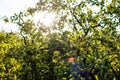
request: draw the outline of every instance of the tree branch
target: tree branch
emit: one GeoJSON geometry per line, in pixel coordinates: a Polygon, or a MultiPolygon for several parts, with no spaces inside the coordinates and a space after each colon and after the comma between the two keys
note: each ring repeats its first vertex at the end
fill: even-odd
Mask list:
{"type": "Polygon", "coordinates": [[[22,36],[25,46],[26,44],[26,39],[23,35],[21,30],[20,29],[20,35],[22,36]]]}

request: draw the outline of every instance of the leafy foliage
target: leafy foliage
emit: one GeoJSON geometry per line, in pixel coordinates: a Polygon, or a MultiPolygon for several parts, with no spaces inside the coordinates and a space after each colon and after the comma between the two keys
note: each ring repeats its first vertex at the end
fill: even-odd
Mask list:
{"type": "MultiPolygon", "coordinates": [[[[18,14],[14,14],[10,19],[11,22],[17,24],[20,28],[20,33],[6,32],[0,32],[0,76],[1,80],[8,80],[6,79],[13,80],[49,80],[47,79],[54,80],[81,80],[79,79],[86,80],[112,80],[110,79],[119,80],[120,78],[120,34],[119,30],[120,24],[119,6],[120,2],[119,0],[114,0],[110,3],[107,2],[107,0],[98,0],[94,1],[88,0],[81,0],[81,2],[77,2],[77,0],[40,0],[36,5],[36,7],[32,8],[28,8],[27,12],[21,12],[18,14]],[[57,17],[55,21],[54,29],[48,29],[47,32],[40,28],[36,28],[36,26],[32,19],[24,19],[30,16],[34,16],[34,13],[38,11],[46,11],[57,13],[57,17]],[[75,55],[75,61],[71,63],[66,62],[71,55],[75,55]],[[95,11],[91,9],[96,7],[101,10],[95,11]],[[69,30],[65,30],[66,27],[69,30]]],[[[8,22],[8,17],[4,20],[8,22]]]]}

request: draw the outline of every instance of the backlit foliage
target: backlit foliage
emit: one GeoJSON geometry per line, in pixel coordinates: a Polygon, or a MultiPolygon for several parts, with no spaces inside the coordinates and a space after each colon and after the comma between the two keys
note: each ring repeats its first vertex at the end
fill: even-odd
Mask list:
{"type": "Polygon", "coordinates": [[[76,0],[39,0],[39,1],[34,8],[28,8],[25,12],[21,12],[10,17],[10,20],[4,20],[7,21],[11,21],[19,26],[19,33],[7,32],[0,32],[0,79],[3,80],[114,80],[120,80],[120,0],[112,0],[109,4],[107,1],[109,0],[80,0],[82,1],[76,0]],[[41,23],[35,27],[36,26],[31,17],[31,19],[26,20],[27,17],[34,16],[35,13],[41,11],[45,11],[57,13],[54,24],[51,28],[47,27],[44,31],[44,25],[41,23]],[[68,61],[71,56],[73,60],[68,61]]]}

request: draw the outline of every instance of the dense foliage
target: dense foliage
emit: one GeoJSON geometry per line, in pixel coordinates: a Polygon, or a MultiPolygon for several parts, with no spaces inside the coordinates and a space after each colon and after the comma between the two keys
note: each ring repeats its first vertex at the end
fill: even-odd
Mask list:
{"type": "Polygon", "coordinates": [[[79,79],[86,80],[119,80],[120,78],[120,21],[120,0],[112,0],[111,3],[106,2],[109,0],[82,0],[79,2],[76,0],[40,0],[36,5],[36,7],[32,8],[28,8],[27,11],[21,12],[19,14],[15,14],[9,18],[4,18],[5,21],[14,23],[19,26],[19,33],[7,32],[1,31],[0,34],[0,80],[81,80],[79,79]],[[36,12],[45,11],[47,10],[49,12],[53,12],[57,14],[56,19],[53,24],[48,27],[39,22],[37,25],[34,23],[32,19],[28,19],[29,16],[33,17],[36,12]],[[69,56],[75,56],[75,60],[72,64],[67,62],[69,56]],[[97,7],[98,11],[93,10],[91,9],[97,7]]]}

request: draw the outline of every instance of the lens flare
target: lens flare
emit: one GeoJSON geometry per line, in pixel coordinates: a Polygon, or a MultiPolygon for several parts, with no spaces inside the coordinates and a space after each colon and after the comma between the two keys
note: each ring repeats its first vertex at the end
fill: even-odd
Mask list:
{"type": "Polygon", "coordinates": [[[68,57],[67,61],[69,62],[67,63],[71,63],[74,62],[75,58],[75,56],[70,56],[71,57],[68,57]]]}

